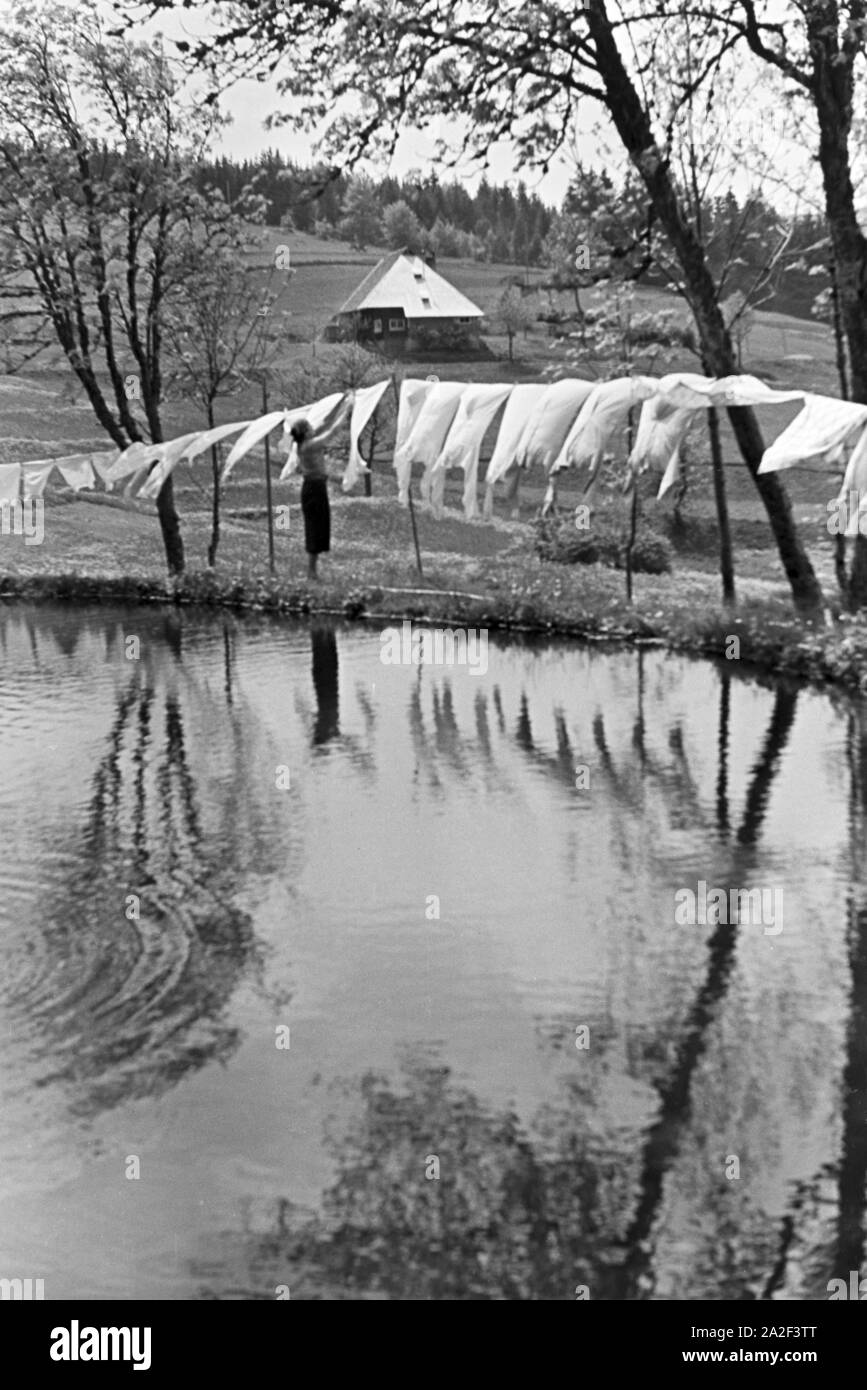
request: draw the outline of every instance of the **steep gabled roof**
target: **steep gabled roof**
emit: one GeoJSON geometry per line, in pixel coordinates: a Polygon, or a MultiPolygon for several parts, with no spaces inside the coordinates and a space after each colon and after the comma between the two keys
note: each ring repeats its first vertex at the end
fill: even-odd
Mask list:
{"type": "Polygon", "coordinates": [[[338,314],[349,314],[363,309],[394,308],[401,306],[407,319],[443,318],[482,318],[481,310],[420,258],[398,250],[383,258],[369,273],[341,307],[338,314]]]}

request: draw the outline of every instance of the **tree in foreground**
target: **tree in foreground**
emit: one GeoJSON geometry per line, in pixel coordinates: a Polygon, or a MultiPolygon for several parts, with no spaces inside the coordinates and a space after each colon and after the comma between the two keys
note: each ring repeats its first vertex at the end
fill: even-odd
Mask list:
{"type": "MultiPolygon", "coordinates": [[[[826,215],[832,251],[832,273],[836,305],[848,343],[852,400],[867,404],[867,242],[856,204],[856,159],[860,152],[858,112],[864,108],[863,68],[867,47],[867,0],[801,0],[781,6],[762,0],[730,0],[717,11],[715,22],[730,38],[736,35],[753,54],[783,79],[787,96],[814,116],[818,135],[815,152],[821,175],[826,215]]],[[[853,563],[846,587],[852,607],[867,606],[867,537],[856,536],[853,563]]]]}
{"type": "MultiPolygon", "coordinates": [[[[184,104],[169,62],[159,48],[106,35],[94,4],[82,4],[21,4],[0,33],[0,286],[17,290],[25,323],[48,329],[78,380],[98,422],[119,449],[137,441],[161,442],[167,311],[184,283],[184,252],[193,236],[216,245],[233,217],[223,197],[196,190],[195,167],[216,123],[211,109],[184,104]]],[[[157,507],[169,572],[183,572],[184,550],[170,477],[159,492],[157,507]]]]}

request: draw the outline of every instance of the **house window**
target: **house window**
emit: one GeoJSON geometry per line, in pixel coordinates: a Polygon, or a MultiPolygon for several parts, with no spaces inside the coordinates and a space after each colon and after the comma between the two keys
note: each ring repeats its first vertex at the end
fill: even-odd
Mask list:
{"type": "Polygon", "coordinates": [[[406,326],[404,318],[389,318],[389,332],[400,332],[405,331],[406,326]]]}
{"type": "Polygon", "coordinates": [[[382,334],[383,329],[382,320],[378,318],[373,321],[373,328],[374,334],[382,334]]]}

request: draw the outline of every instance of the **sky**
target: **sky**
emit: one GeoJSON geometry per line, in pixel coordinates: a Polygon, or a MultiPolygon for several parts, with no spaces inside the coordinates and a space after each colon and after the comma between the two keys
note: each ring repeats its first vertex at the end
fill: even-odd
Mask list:
{"type": "MultiPolygon", "coordinates": [[[[738,198],[745,198],[758,181],[776,204],[793,212],[798,200],[790,188],[809,185],[812,199],[818,201],[814,162],[804,145],[780,140],[775,99],[767,76],[757,85],[753,71],[747,72],[731,120],[734,126],[742,125],[749,142],[757,134],[769,157],[770,179],[756,178],[756,166],[728,168],[720,182],[730,185],[738,198]]],[[[571,148],[554,161],[547,175],[530,167],[518,168],[513,146],[503,141],[489,150],[487,177],[491,183],[515,183],[519,178],[550,205],[559,206],[570,182],[577,160],[587,167],[618,169],[625,165],[625,155],[607,117],[599,104],[588,100],[580,106],[571,148]]],[[[252,157],[271,147],[304,166],[316,158],[312,139],[285,126],[266,127],[266,117],[279,113],[286,103],[279,93],[277,77],[262,81],[244,80],[227,89],[221,106],[232,122],[219,137],[216,149],[234,158],[252,157]]],[[[436,129],[405,131],[389,166],[372,165],[363,171],[379,175],[389,173],[402,178],[414,170],[434,171],[447,180],[458,176],[473,190],[483,173],[479,165],[465,160],[455,171],[436,160],[436,139],[457,140],[460,133],[457,123],[440,117],[436,129]]],[[[201,37],[208,32],[200,13],[174,9],[136,28],[137,38],[157,30],[170,40],[185,37],[201,37]]],[[[111,0],[96,0],[105,17],[116,23],[117,11],[111,0]]],[[[11,0],[0,0],[1,8],[11,0]]]]}
{"type": "MultiPolygon", "coordinates": [[[[310,140],[282,126],[266,131],[263,120],[270,111],[280,111],[281,102],[275,81],[261,83],[242,81],[228,92],[222,106],[232,118],[232,124],[225,132],[218,146],[229,156],[244,158],[270,147],[301,163],[311,162],[312,154],[310,140]]],[[[507,142],[501,142],[489,151],[489,181],[500,185],[520,178],[547,203],[560,205],[573,172],[568,159],[559,159],[546,176],[531,169],[518,170],[513,150],[507,142]]],[[[415,169],[435,169],[444,178],[459,177],[473,188],[481,176],[480,167],[466,163],[454,174],[436,162],[436,146],[439,130],[420,131],[416,129],[402,134],[389,168],[378,170],[402,178],[415,169]]],[[[585,161],[593,156],[596,147],[591,135],[577,137],[576,145],[585,161]]],[[[448,140],[452,134],[443,122],[443,138],[448,140]]]]}
{"type": "MultiPolygon", "coordinates": [[[[310,137],[298,134],[285,125],[266,129],[266,117],[279,113],[286,103],[278,91],[278,77],[262,81],[242,80],[226,91],[221,106],[232,122],[215,144],[217,149],[234,158],[252,157],[270,147],[303,165],[312,162],[316,155],[310,137]]],[[[559,206],[572,177],[576,153],[583,163],[611,162],[589,127],[599,118],[600,110],[594,105],[581,115],[571,152],[553,162],[548,174],[528,167],[518,169],[513,146],[502,141],[488,151],[488,180],[494,184],[514,183],[520,178],[548,204],[559,206]]],[[[390,165],[371,166],[366,172],[404,177],[415,169],[434,170],[445,178],[459,177],[473,190],[482,176],[481,166],[466,160],[455,172],[436,161],[436,140],[458,140],[459,124],[441,118],[436,129],[408,130],[401,137],[390,165]]],[[[158,30],[167,40],[201,36],[205,30],[200,16],[179,10],[161,14],[136,30],[137,38],[158,30]]],[[[110,0],[98,0],[100,9],[107,18],[116,21],[116,10],[110,0]]]]}

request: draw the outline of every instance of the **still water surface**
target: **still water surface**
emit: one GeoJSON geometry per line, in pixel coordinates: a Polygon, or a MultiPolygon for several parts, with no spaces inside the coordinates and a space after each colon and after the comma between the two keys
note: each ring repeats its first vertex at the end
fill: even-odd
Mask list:
{"type": "Polygon", "coordinates": [[[420,1298],[573,1299],[580,1285],[594,1298],[809,1300],[862,1264],[867,1141],[867,719],[861,706],[662,653],[491,643],[488,673],[382,665],[379,632],[150,610],[17,608],[0,612],[0,1277],[44,1278],[46,1298],[249,1299],[420,1298]],[[678,925],[674,894],[698,885],[782,890],[784,929],[771,935],[760,924],[678,925]]]}

